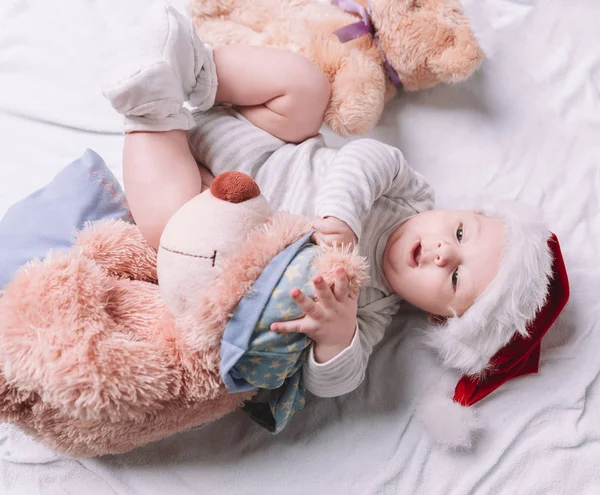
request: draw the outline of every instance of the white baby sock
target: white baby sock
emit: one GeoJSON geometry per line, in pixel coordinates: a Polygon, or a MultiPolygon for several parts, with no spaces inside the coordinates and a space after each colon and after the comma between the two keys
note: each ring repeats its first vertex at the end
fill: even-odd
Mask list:
{"type": "Polygon", "coordinates": [[[176,129],[187,130],[195,126],[194,120],[189,110],[183,106],[184,101],[189,101],[200,110],[206,110],[214,105],[217,86],[216,69],[211,48],[203,44],[196,34],[191,20],[172,7],[160,1],[154,3],[143,22],[143,35],[136,39],[132,36],[126,46],[128,60],[109,84],[104,85],[103,94],[117,111],[125,116],[124,131],[164,131],[176,129]]]}

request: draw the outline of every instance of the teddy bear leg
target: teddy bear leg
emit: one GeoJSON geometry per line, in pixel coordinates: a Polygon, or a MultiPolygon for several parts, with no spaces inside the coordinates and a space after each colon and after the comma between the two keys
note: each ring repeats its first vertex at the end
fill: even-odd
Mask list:
{"type": "Polygon", "coordinates": [[[430,57],[428,61],[428,67],[435,75],[439,81],[446,83],[455,83],[466,80],[480,65],[485,56],[477,41],[468,26],[459,26],[454,32],[453,43],[446,47],[439,55],[430,57]]]}
{"type": "Polygon", "coordinates": [[[183,402],[174,401],[166,408],[149,416],[145,421],[130,421],[126,420],[111,422],[73,418],[55,409],[48,407],[41,407],[26,425],[22,423],[18,425],[29,434],[37,438],[52,449],[65,454],[78,457],[90,457],[125,453],[155,441],[159,441],[173,434],[186,431],[213,421],[239,408],[244,400],[249,399],[254,392],[235,394],[223,394],[212,400],[197,402],[192,406],[183,402]]]}
{"type": "Polygon", "coordinates": [[[263,34],[255,31],[248,27],[233,21],[217,21],[209,20],[196,24],[196,31],[200,39],[214,48],[225,45],[236,44],[255,45],[257,46],[270,44],[268,38],[263,34]]]}
{"type": "Polygon", "coordinates": [[[84,256],[104,268],[110,276],[157,283],[156,265],[156,251],[147,243],[137,226],[123,221],[103,221],[88,226],[77,235],[76,245],[84,256]]]}
{"type": "Polygon", "coordinates": [[[48,255],[44,261],[35,261],[19,269],[10,283],[6,286],[0,299],[0,367],[5,384],[0,383],[3,407],[8,402],[14,404],[17,391],[26,390],[43,400],[44,392],[51,389],[56,385],[60,387],[72,382],[58,378],[69,366],[63,366],[67,356],[74,355],[73,363],[77,363],[77,354],[84,355],[86,346],[85,331],[86,327],[98,326],[98,315],[103,305],[107,288],[112,284],[106,272],[78,254],[75,250],[48,255]]]}
{"type": "Polygon", "coordinates": [[[201,28],[204,23],[211,21],[222,23],[232,23],[247,27],[256,32],[262,31],[264,27],[270,23],[274,22],[282,8],[280,0],[255,0],[250,4],[245,0],[214,0],[204,1],[202,0],[191,3],[188,9],[193,21],[197,28],[201,28]]]}
{"type": "Polygon", "coordinates": [[[208,19],[220,18],[224,19],[232,14],[236,7],[239,7],[239,0],[196,0],[190,2],[187,7],[188,13],[196,25],[208,19]]]}
{"type": "Polygon", "coordinates": [[[383,111],[386,88],[386,79],[381,67],[375,60],[360,52],[356,51],[348,54],[341,60],[333,58],[329,63],[325,62],[322,66],[325,73],[330,75],[332,89],[330,102],[325,115],[325,120],[335,133],[343,136],[364,134],[371,130],[379,120],[383,111]]]}
{"type": "Polygon", "coordinates": [[[167,401],[177,394],[181,370],[175,365],[178,352],[178,332],[160,297],[158,286],[146,282],[112,277],[98,264],[76,252],[55,254],[19,270],[0,298],[0,367],[10,385],[17,389],[35,393],[43,403],[74,417],[90,419],[112,420],[125,418],[139,420],[144,418],[148,407],[153,405],[158,411],[161,401],[167,401]]]}
{"type": "Polygon", "coordinates": [[[3,372],[0,369],[0,422],[14,423],[23,420],[29,416],[31,411],[30,406],[34,403],[33,394],[28,393],[24,393],[15,388],[7,382],[3,372]]]}

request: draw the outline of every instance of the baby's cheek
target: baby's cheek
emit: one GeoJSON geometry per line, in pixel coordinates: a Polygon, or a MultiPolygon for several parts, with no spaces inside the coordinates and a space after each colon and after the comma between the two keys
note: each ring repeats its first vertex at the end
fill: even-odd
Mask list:
{"type": "Polygon", "coordinates": [[[390,286],[394,288],[400,297],[416,307],[425,311],[431,312],[436,308],[435,301],[438,299],[440,291],[439,286],[439,281],[435,275],[426,269],[412,269],[392,275],[389,281],[390,286]]]}
{"type": "Polygon", "coordinates": [[[394,270],[390,270],[390,273],[386,273],[386,278],[388,283],[394,290],[396,292],[402,297],[405,292],[410,284],[410,276],[403,276],[402,272],[398,272],[394,270]]]}

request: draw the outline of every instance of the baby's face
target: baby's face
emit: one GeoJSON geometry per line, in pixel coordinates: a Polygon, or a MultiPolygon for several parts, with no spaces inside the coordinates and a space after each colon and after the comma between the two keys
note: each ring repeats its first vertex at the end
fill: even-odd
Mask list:
{"type": "Polygon", "coordinates": [[[433,315],[452,317],[454,311],[459,316],[469,309],[482,292],[488,287],[498,273],[506,239],[506,227],[503,220],[483,216],[470,211],[452,210],[448,211],[434,210],[419,214],[409,219],[390,236],[383,256],[383,270],[389,285],[399,296],[415,306],[433,315]]]}

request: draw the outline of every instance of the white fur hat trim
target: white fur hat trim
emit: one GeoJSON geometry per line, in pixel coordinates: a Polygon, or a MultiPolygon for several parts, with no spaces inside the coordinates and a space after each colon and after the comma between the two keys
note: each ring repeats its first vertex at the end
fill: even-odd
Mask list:
{"type": "Polygon", "coordinates": [[[535,212],[526,207],[512,203],[496,203],[472,208],[485,216],[503,218],[507,227],[507,242],[498,275],[472,306],[460,317],[449,318],[444,324],[430,327],[426,340],[439,354],[445,366],[456,370],[465,375],[476,375],[485,371],[494,355],[507,344],[516,332],[527,336],[527,326],[544,304],[546,300],[553,262],[548,242],[551,233],[535,212]]]}

